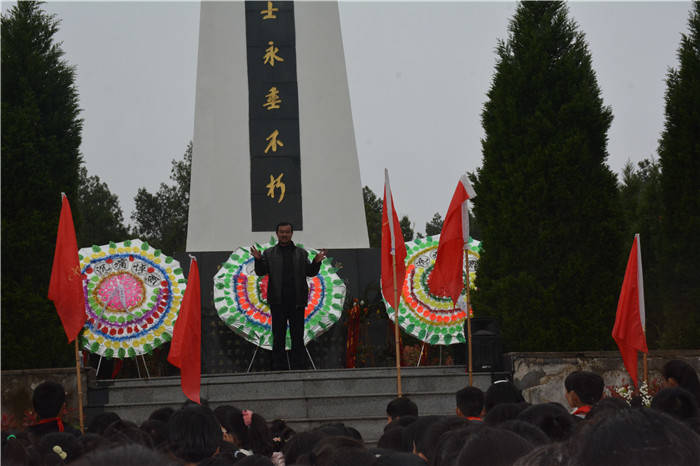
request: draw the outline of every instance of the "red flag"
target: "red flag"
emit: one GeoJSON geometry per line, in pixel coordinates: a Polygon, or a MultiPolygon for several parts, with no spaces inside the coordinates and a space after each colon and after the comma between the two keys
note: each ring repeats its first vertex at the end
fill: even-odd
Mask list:
{"type": "Polygon", "coordinates": [[[439,296],[449,296],[456,305],[464,287],[463,274],[463,251],[468,247],[469,235],[468,211],[467,200],[477,196],[466,175],[462,175],[453,196],[442,226],[435,266],[429,278],[429,288],[432,293],[439,296]]]}
{"type": "Polygon", "coordinates": [[[62,206],[59,221],[55,251],[48,293],[48,298],[53,301],[58,314],[60,318],[69,342],[75,340],[83,327],[87,317],[85,310],[85,301],[82,276],[80,268],[77,243],[71,211],[67,197],[62,192],[62,206]]]}
{"type": "Polygon", "coordinates": [[[395,210],[389,181],[388,170],[385,169],[385,180],[382,222],[381,263],[381,275],[382,291],[385,298],[392,308],[397,310],[400,300],[400,295],[405,276],[405,260],[407,253],[405,244],[398,217],[395,210]],[[397,303],[394,288],[397,288],[399,298],[397,303]],[[395,263],[396,269],[394,272],[392,256],[395,256],[395,263]]]}
{"type": "Polygon", "coordinates": [[[638,384],[638,351],[648,353],[644,331],[645,325],[645,313],[641,251],[639,235],[636,234],[629,257],[618,303],[615,322],[612,334],[619,348],[625,366],[636,387],[638,384]]]}
{"type": "Polygon", "coordinates": [[[172,340],[168,357],[169,362],[181,370],[181,386],[185,396],[200,405],[201,367],[201,301],[199,273],[196,258],[192,257],[190,265],[188,280],[179,314],[174,326],[172,340]]]}

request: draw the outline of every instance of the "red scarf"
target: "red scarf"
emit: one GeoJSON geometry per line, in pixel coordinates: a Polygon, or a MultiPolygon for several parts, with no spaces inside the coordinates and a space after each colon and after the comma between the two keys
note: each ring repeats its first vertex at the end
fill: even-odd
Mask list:
{"type": "Polygon", "coordinates": [[[587,405],[579,407],[570,414],[575,415],[573,416],[581,415],[583,415],[579,417],[585,417],[585,415],[589,413],[592,407],[593,406],[587,405]]]}
{"type": "Polygon", "coordinates": [[[49,418],[40,420],[36,425],[38,425],[47,424],[52,422],[56,422],[58,429],[59,432],[64,432],[64,426],[62,421],[60,417],[56,417],[52,418],[49,418]]]}

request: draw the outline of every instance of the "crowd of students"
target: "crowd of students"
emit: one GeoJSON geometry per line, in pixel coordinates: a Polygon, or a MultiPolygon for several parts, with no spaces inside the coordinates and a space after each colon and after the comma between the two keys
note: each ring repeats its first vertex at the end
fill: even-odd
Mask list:
{"type": "Polygon", "coordinates": [[[664,368],[665,387],[655,395],[649,408],[642,406],[640,401],[629,403],[619,398],[604,398],[604,380],[593,372],[575,371],[566,378],[564,387],[568,408],[556,403],[528,404],[514,384],[506,380],[494,382],[485,393],[475,387],[466,387],[455,394],[455,416],[419,416],[418,406],[407,397],[396,398],[386,405],[387,423],[376,447],[368,447],[357,430],[343,424],[328,424],[309,431],[295,432],[282,420],[266,421],[260,414],[230,406],[210,407],[187,402],[181,409],[162,408],[155,411],[139,426],[110,412],[101,413],[90,420],[85,435],[63,422],[59,415],[65,403],[65,390],[59,383],[45,382],[36,387],[32,401],[40,421],[23,432],[2,432],[2,465],[9,465],[193,465],[287,466],[296,465],[338,466],[353,465],[449,466],[484,465],[549,466],[700,465],[700,383],[695,369],[681,361],[669,361],[664,368]]]}

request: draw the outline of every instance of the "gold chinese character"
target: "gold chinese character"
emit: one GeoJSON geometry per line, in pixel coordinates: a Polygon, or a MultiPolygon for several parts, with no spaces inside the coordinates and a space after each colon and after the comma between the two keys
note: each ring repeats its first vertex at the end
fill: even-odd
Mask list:
{"type": "Polygon", "coordinates": [[[269,47],[265,50],[266,52],[264,56],[264,64],[268,64],[274,68],[275,61],[283,62],[285,60],[278,56],[279,48],[275,47],[273,41],[268,41],[269,47]]]}
{"type": "Polygon", "coordinates": [[[267,9],[262,10],[259,12],[263,15],[262,19],[264,20],[269,19],[275,19],[278,17],[273,14],[278,11],[280,10],[277,8],[273,8],[273,2],[269,0],[267,2],[267,9]]]}
{"type": "Polygon", "coordinates": [[[268,189],[267,196],[274,199],[275,194],[274,189],[280,189],[280,196],[277,203],[281,203],[284,197],[286,190],[285,184],[281,181],[284,174],[282,173],[276,178],[272,175],[270,175],[270,182],[266,186],[268,189]]]}
{"type": "Polygon", "coordinates": [[[277,147],[284,147],[283,141],[278,140],[279,132],[276,128],[266,139],[269,142],[264,151],[266,155],[271,148],[273,152],[277,152],[277,147]]]}
{"type": "Polygon", "coordinates": [[[280,108],[279,104],[283,101],[279,96],[279,90],[273,86],[269,90],[265,97],[266,97],[267,101],[263,105],[267,110],[276,109],[280,108]]]}

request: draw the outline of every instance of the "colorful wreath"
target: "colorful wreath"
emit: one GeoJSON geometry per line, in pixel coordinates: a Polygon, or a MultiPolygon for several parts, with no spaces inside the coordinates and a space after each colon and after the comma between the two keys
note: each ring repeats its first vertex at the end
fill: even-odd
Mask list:
{"type": "Polygon", "coordinates": [[[79,251],[80,266],[84,282],[84,290],[87,319],[81,338],[81,348],[108,358],[124,358],[151,353],[155,348],[171,339],[174,323],[177,318],[186,283],[180,264],[175,260],[138,239],[116,243],[112,242],[107,245],[84,248],[79,251]]]}
{"type": "MultiPolygon", "coordinates": [[[[399,309],[399,325],[409,334],[427,343],[434,345],[446,345],[465,342],[464,329],[464,323],[466,319],[465,301],[464,293],[457,308],[453,304],[451,298],[432,294],[429,290],[427,280],[434,266],[439,240],[439,235],[420,239],[406,243],[407,252],[406,265],[406,276],[403,284],[399,309]]],[[[470,288],[474,288],[475,269],[479,256],[480,242],[470,237],[468,252],[469,261],[470,288]]],[[[395,321],[394,310],[386,302],[387,313],[391,319],[395,321]]]]}
{"type": "MultiPolygon", "coordinates": [[[[254,259],[247,249],[239,248],[233,252],[214,277],[214,304],[220,317],[229,328],[253,344],[266,349],[272,349],[271,317],[267,299],[268,276],[260,277],[254,273],[254,259]]],[[[321,265],[320,271],[315,277],[307,277],[309,289],[309,298],[305,313],[304,343],[307,343],[327,330],[340,319],[346,294],[346,285],[330,264],[331,260],[326,258],[321,265]]],[[[275,245],[275,241],[272,237],[269,243],[255,246],[261,251],[275,245]]],[[[318,251],[308,248],[309,260],[313,260],[318,251]]],[[[291,348],[291,337],[287,330],[286,343],[287,350],[291,348]]]]}

